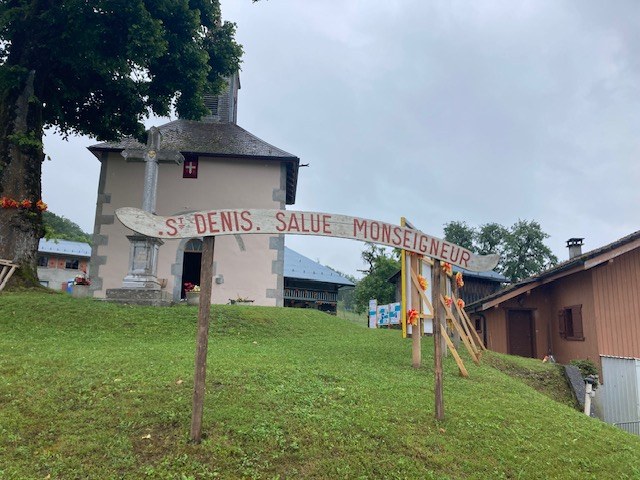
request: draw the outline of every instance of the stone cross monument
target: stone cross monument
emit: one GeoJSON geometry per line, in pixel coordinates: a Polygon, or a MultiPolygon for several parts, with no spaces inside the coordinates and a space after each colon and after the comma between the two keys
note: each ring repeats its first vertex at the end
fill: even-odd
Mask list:
{"type": "MultiPolygon", "coordinates": [[[[149,131],[146,149],[125,149],[121,154],[129,162],[145,162],[145,167],[142,210],[155,214],[159,163],[174,163],[181,164],[184,158],[180,152],[171,150],[162,150],[160,146],[161,138],[160,130],[153,126],[149,131]]],[[[130,241],[130,250],[129,271],[123,281],[123,288],[161,290],[161,285],[157,277],[157,260],[159,246],[164,243],[159,239],[153,238],[142,235],[136,234],[126,236],[130,241]]]]}

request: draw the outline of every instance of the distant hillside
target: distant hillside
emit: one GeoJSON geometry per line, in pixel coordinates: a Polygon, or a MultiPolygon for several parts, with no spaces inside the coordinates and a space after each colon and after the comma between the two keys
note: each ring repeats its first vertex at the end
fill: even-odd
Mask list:
{"type": "Polygon", "coordinates": [[[91,235],[82,231],[81,227],[72,221],[62,216],[59,216],[46,210],[43,214],[43,220],[45,228],[45,238],[50,239],[60,239],[81,242],[91,243],[91,235]]]}
{"type": "MultiPolygon", "coordinates": [[[[424,369],[411,369],[411,344],[395,330],[370,330],[343,319],[310,310],[257,307],[217,306],[212,310],[203,443],[197,446],[187,444],[192,403],[196,308],[182,305],[168,308],[122,306],[60,294],[1,293],[0,306],[0,479],[122,478],[127,479],[289,478],[526,479],[640,479],[640,439],[585,415],[546,396],[489,365],[489,354],[478,367],[463,355],[471,378],[461,378],[450,355],[444,361],[445,420],[437,423],[433,417],[432,343],[428,337],[423,345],[424,369]]],[[[531,375],[524,359],[514,362],[502,355],[494,360],[517,375],[546,377],[555,368],[531,360],[531,375]]]]}

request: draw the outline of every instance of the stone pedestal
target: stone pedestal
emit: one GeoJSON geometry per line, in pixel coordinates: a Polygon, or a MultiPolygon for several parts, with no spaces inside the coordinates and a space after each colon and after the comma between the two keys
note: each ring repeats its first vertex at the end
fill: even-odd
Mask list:
{"type": "Polygon", "coordinates": [[[161,290],[161,285],[157,277],[157,263],[158,249],[163,243],[160,239],[147,237],[143,235],[128,235],[127,237],[130,241],[130,248],[129,271],[123,280],[122,288],[157,290],[161,290]]]}
{"type": "Polygon", "coordinates": [[[163,290],[156,290],[137,288],[120,288],[116,289],[107,289],[106,294],[107,301],[118,303],[152,306],[169,306],[173,304],[172,296],[167,292],[163,290]]]}

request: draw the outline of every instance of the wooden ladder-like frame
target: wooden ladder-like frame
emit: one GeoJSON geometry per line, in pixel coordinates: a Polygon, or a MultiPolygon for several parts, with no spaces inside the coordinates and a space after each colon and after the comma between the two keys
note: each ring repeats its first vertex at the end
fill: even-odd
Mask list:
{"type": "Polygon", "coordinates": [[[6,284],[13,274],[18,267],[18,265],[14,264],[8,260],[0,259],[0,291],[2,291],[6,284]]]}

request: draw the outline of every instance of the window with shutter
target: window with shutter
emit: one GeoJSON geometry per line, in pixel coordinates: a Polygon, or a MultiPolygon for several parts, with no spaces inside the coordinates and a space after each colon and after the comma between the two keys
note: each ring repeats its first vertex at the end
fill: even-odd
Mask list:
{"type": "Polygon", "coordinates": [[[558,313],[559,333],[561,337],[566,340],[580,341],[584,340],[582,317],[581,311],[583,306],[579,305],[573,305],[575,306],[566,307],[559,311],[558,313]]]}

